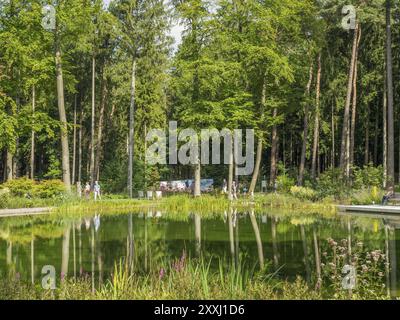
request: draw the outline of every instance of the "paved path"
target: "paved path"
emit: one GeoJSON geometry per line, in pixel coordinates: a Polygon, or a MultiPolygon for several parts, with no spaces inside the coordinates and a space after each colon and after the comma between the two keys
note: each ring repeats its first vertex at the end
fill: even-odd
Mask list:
{"type": "Polygon", "coordinates": [[[338,206],[339,211],[342,212],[354,212],[385,213],[400,214],[400,206],[393,206],[387,205],[389,206],[373,205],[351,205],[345,206],[347,205],[340,205],[342,206],[338,206]]]}
{"type": "Polygon", "coordinates": [[[36,215],[47,214],[53,209],[49,207],[45,207],[47,208],[31,208],[11,209],[4,209],[0,210],[0,218],[3,217],[22,216],[36,215]]]}

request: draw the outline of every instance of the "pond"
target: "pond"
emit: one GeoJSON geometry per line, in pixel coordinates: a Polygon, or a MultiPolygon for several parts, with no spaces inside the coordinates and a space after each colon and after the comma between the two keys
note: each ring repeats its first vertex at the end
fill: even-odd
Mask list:
{"type": "Polygon", "coordinates": [[[361,273],[358,281],[374,281],[374,290],[385,290],[393,297],[398,296],[397,259],[400,246],[397,230],[400,226],[400,217],[351,215],[338,215],[331,217],[316,215],[285,214],[268,212],[260,213],[230,211],[212,219],[205,219],[195,214],[188,214],[186,219],[168,219],[162,211],[150,211],[121,215],[110,215],[98,214],[77,219],[54,219],[49,217],[33,218],[4,218],[0,220],[0,277],[14,277],[40,284],[43,266],[55,266],[57,278],[88,276],[96,286],[110,279],[116,264],[127,261],[134,271],[142,274],[156,272],[184,256],[191,258],[202,257],[210,261],[210,268],[218,269],[221,262],[226,266],[239,265],[245,270],[266,270],[276,278],[292,281],[300,276],[312,285],[318,284],[319,279],[334,283],[333,277],[342,277],[342,267],[347,264],[356,264],[361,273]]]}

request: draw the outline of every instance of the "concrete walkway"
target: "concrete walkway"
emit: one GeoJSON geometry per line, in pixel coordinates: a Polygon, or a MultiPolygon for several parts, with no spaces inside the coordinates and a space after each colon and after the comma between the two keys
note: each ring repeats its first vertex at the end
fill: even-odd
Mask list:
{"type": "Polygon", "coordinates": [[[393,206],[387,205],[389,206],[375,205],[340,205],[342,206],[338,206],[339,211],[342,212],[356,212],[377,213],[383,213],[400,214],[400,206],[393,206]]]}
{"type": "Polygon", "coordinates": [[[48,207],[44,208],[30,208],[10,209],[4,209],[0,210],[0,218],[4,217],[23,216],[37,215],[48,214],[54,208],[48,207]]]}

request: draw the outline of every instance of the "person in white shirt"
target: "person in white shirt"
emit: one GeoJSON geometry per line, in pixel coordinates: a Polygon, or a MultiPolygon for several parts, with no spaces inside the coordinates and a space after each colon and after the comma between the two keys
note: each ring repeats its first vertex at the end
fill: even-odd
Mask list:
{"type": "Polygon", "coordinates": [[[95,181],[94,188],[94,199],[96,202],[97,198],[98,197],[100,201],[101,199],[101,188],[98,182],[99,181],[95,181]]]}

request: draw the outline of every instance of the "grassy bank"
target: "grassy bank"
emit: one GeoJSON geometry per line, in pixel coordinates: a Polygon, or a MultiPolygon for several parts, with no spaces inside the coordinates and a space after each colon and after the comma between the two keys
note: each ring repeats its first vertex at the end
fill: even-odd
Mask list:
{"type": "Polygon", "coordinates": [[[186,217],[188,213],[197,213],[206,218],[220,215],[229,210],[237,210],[242,212],[251,211],[258,213],[277,210],[281,212],[295,212],[303,214],[314,214],[333,215],[336,211],[336,204],[367,204],[378,203],[383,195],[382,191],[373,189],[357,191],[349,198],[337,200],[331,197],[315,200],[308,199],[297,194],[285,193],[278,193],[256,194],[253,200],[248,197],[241,197],[237,200],[231,201],[221,195],[204,195],[198,198],[194,198],[189,195],[177,195],[165,197],[159,200],[148,200],[128,199],[116,196],[105,196],[101,201],[83,200],[72,196],[68,197],[62,196],[47,199],[16,197],[9,197],[6,203],[0,204],[0,209],[5,208],[55,207],[52,214],[63,217],[99,213],[106,215],[145,212],[152,210],[158,210],[172,217],[186,217]]]}
{"type": "Polygon", "coordinates": [[[98,300],[105,299],[109,300],[164,299],[170,300],[177,299],[187,300],[196,299],[202,300],[206,299],[263,300],[311,300],[334,299],[389,299],[387,292],[381,288],[379,283],[370,283],[375,287],[368,286],[368,290],[357,289],[350,292],[341,288],[337,288],[338,284],[325,282],[327,278],[319,285],[312,283],[307,284],[300,276],[293,281],[279,280],[274,272],[269,274],[264,271],[252,272],[242,266],[230,267],[227,271],[222,262],[218,271],[210,271],[210,263],[201,259],[187,260],[181,258],[173,263],[167,268],[161,268],[155,272],[151,272],[145,275],[130,273],[127,265],[123,263],[117,264],[110,280],[102,284],[94,283],[90,273],[76,279],[56,279],[56,289],[52,290],[43,289],[40,285],[34,285],[22,282],[16,278],[0,281],[0,299],[4,300],[13,299],[49,299],[98,300]]]}
{"type": "Polygon", "coordinates": [[[241,198],[238,200],[232,201],[220,196],[212,196],[206,195],[199,198],[194,198],[188,195],[171,196],[158,200],[112,199],[107,199],[100,201],[79,201],[64,203],[56,207],[53,214],[62,216],[98,213],[114,215],[115,214],[146,212],[150,210],[158,210],[172,217],[187,217],[187,213],[197,213],[204,217],[212,217],[218,215],[222,215],[225,211],[236,210],[243,212],[246,211],[253,211],[258,214],[267,210],[294,211],[312,214],[327,214],[331,215],[335,213],[336,203],[326,201],[316,202],[301,200],[289,195],[279,194],[267,194],[265,195],[258,195],[252,200],[245,198],[241,198]]]}

